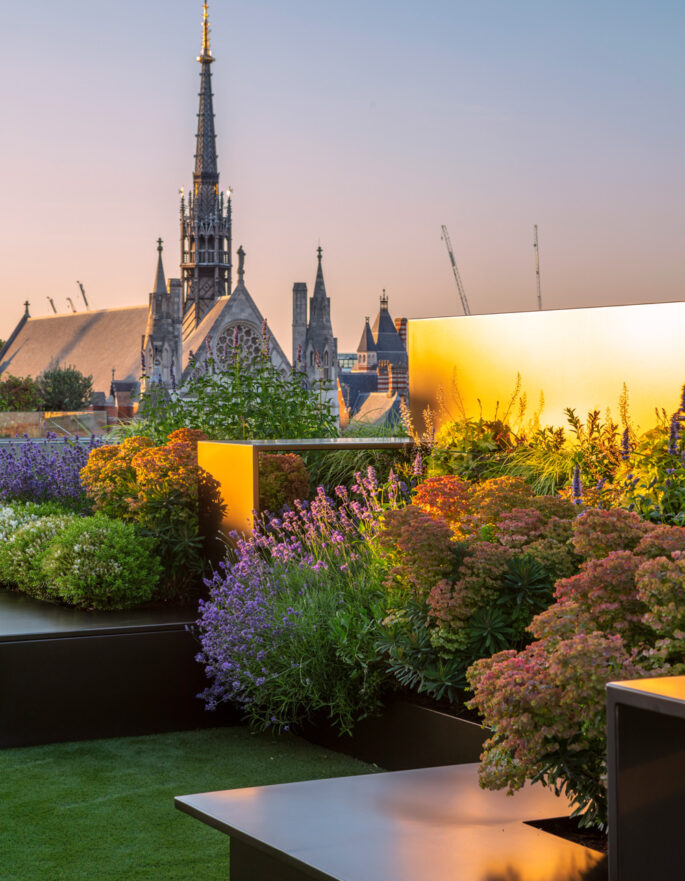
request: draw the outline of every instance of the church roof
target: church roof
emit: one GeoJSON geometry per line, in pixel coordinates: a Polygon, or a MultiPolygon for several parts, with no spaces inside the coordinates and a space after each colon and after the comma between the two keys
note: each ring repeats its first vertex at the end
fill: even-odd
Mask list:
{"type": "Polygon", "coordinates": [[[141,343],[148,316],[148,305],[28,318],[0,354],[0,375],[31,376],[35,378],[52,365],[74,366],[85,375],[93,376],[93,390],[109,393],[113,368],[117,380],[138,381],[141,371],[140,355],[141,343]]]}
{"type": "Polygon", "coordinates": [[[399,425],[401,421],[400,395],[396,393],[390,396],[385,392],[373,392],[360,396],[351,414],[351,421],[371,425],[399,425]]]}
{"type": "Polygon", "coordinates": [[[342,370],[339,375],[339,380],[344,399],[347,405],[353,412],[358,403],[358,398],[371,392],[376,392],[378,385],[378,374],[374,371],[360,371],[342,370]]]}
{"type": "Polygon", "coordinates": [[[371,352],[376,351],[376,346],[370,326],[368,317],[366,317],[364,330],[363,330],[360,342],[357,348],[357,353],[371,352]]]}
{"type": "Polygon", "coordinates": [[[390,315],[386,303],[381,302],[381,307],[379,312],[373,325],[372,331],[376,342],[376,348],[379,360],[383,359],[388,354],[400,352],[405,353],[406,349],[390,315]]]}
{"type": "MultiPolygon", "coordinates": [[[[263,317],[246,287],[239,272],[239,281],[231,296],[218,298],[197,327],[183,343],[183,371],[189,366],[191,351],[202,361],[205,356],[205,341],[209,338],[211,342],[216,342],[216,336],[222,329],[231,324],[248,322],[257,328],[261,328],[263,317]]],[[[289,367],[290,363],[280,345],[270,330],[270,348],[272,360],[278,367],[289,367]]]]}

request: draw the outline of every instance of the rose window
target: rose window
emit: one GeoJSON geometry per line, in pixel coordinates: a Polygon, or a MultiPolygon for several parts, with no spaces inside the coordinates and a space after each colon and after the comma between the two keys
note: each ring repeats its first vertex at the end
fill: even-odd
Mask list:
{"type": "Polygon", "coordinates": [[[231,363],[235,346],[243,363],[253,363],[259,358],[262,348],[262,334],[251,325],[239,323],[234,323],[225,328],[220,334],[215,345],[215,352],[218,360],[226,365],[231,363]]]}

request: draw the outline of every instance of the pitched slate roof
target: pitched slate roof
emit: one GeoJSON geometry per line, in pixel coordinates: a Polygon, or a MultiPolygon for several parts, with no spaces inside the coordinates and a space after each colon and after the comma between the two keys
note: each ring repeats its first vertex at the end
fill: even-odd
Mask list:
{"type": "Polygon", "coordinates": [[[93,390],[109,394],[113,368],[117,380],[137,382],[141,373],[140,350],[148,316],[148,305],[27,318],[0,353],[0,375],[31,376],[35,378],[51,365],[74,366],[85,375],[93,376],[93,390]]]}
{"type": "Polygon", "coordinates": [[[390,356],[407,353],[401,338],[389,313],[386,305],[382,304],[372,328],[378,354],[378,360],[391,360],[390,356]]]}
{"type": "Polygon", "coordinates": [[[390,396],[385,392],[372,392],[359,396],[356,407],[351,414],[351,421],[373,425],[400,424],[401,420],[400,395],[396,393],[390,396]]]}
{"type": "Polygon", "coordinates": [[[360,342],[357,348],[357,353],[372,352],[376,350],[376,344],[372,335],[368,317],[365,318],[365,323],[360,342]]]}

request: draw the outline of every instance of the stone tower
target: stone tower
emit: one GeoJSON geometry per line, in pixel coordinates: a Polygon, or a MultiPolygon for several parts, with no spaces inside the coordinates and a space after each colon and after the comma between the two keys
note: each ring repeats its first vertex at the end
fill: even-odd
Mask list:
{"type": "Polygon", "coordinates": [[[311,383],[322,379],[326,385],[328,399],[336,416],[338,412],[337,382],[338,376],[338,361],[337,340],[333,334],[330,313],[330,299],[326,293],[322,267],[322,257],[323,251],[320,246],[317,250],[318,263],[313,295],[309,300],[309,317],[307,313],[307,286],[303,283],[296,283],[293,287],[293,366],[304,371],[311,383]]]}
{"type": "Polygon", "coordinates": [[[182,367],[182,293],[181,284],[178,279],[171,279],[167,288],[162,258],[162,242],[161,237],[158,241],[158,258],[153,289],[149,296],[149,308],[146,329],[142,340],[143,382],[144,388],[154,384],[172,388],[180,382],[182,367]]]}
{"type": "Polygon", "coordinates": [[[231,207],[230,190],[219,192],[219,186],[211,77],[211,65],[214,61],[210,48],[208,6],[205,2],[202,29],[202,51],[197,60],[201,65],[201,80],[196,141],[195,166],[192,191],[186,200],[182,192],[180,209],[181,229],[181,270],[183,290],[183,339],[187,338],[199,324],[218,298],[229,295],[231,290],[231,207]]]}

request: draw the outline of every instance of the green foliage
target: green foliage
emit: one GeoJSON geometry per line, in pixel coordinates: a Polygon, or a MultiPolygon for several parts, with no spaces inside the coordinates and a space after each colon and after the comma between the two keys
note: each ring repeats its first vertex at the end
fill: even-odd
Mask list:
{"type": "MultiPolygon", "coordinates": [[[[316,451],[307,451],[302,454],[310,474],[311,487],[323,486],[327,492],[333,492],[334,488],[341,485],[349,487],[355,483],[355,475],[360,472],[365,473],[370,466],[375,470],[382,485],[387,480],[391,469],[405,480],[411,471],[413,454],[411,450],[352,449],[350,450],[316,451]]],[[[356,423],[347,427],[341,435],[345,438],[376,438],[407,437],[406,429],[399,423],[384,424],[379,426],[356,423]]]]}
{"type": "Polygon", "coordinates": [[[388,678],[376,646],[381,620],[385,611],[383,594],[378,580],[370,570],[358,566],[351,579],[344,573],[321,569],[312,577],[311,570],[290,566],[282,569],[279,589],[273,593],[270,613],[275,621],[288,618],[295,625],[263,647],[245,708],[246,717],[250,724],[260,728],[286,728],[322,713],[342,732],[350,731],[356,721],[378,712],[382,705],[381,697],[388,678]]]}
{"type": "Polygon", "coordinates": [[[681,434],[681,427],[685,412],[681,408],[669,421],[662,418],[660,424],[637,440],[629,458],[617,474],[617,484],[622,480],[620,503],[638,513],[640,517],[651,522],[685,526],[685,466],[683,459],[685,448],[681,434]]]}
{"type": "Polygon", "coordinates": [[[337,424],[325,395],[327,383],[322,379],[310,386],[303,373],[296,370],[281,371],[272,364],[268,352],[268,340],[265,336],[262,354],[251,364],[236,349],[229,365],[221,365],[209,352],[203,360],[196,358],[190,376],[184,384],[180,394],[173,392],[166,394],[154,386],[140,397],[140,418],[134,422],[134,434],[148,436],[156,443],[160,443],[173,431],[183,428],[202,430],[209,439],[261,439],[329,437],[337,435],[337,424]]]}
{"type": "Polygon", "coordinates": [[[310,483],[308,472],[302,457],[293,453],[277,454],[259,453],[259,510],[280,513],[285,505],[291,506],[296,499],[306,499],[309,494],[310,483]]]}
{"type": "Polygon", "coordinates": [[[28,520],[18,527],[0,547],[0,581],[16,587],[23,592],[40,599],[56,601],[58,596],[55,586],[46,575],[42,567],[43,558],[48,551],[52,540],[69,525],[80,518],[75,515],[55,514],[28,520]]]}
{"type": "Polygon", "coordinates": [[[389,670],[401,685],[440,700],[444,698],[456,703],[466,683],[463,657],[459,654],[445,655],[434,645],[428,621],[428,608],[424,599],[410,598],[391,612],[385,619],[378,636],[377,647],[384,656],[389,670]]]}
{"type": "MultiPolygon", "coordinates": [[[[569,484],[575,467],[579,465],[583,486],[594,489],[600,481],[610,481],[621,464],[621,437],[618,425],[609,418],[603,420],[599,411],[590,411],[583,422],[571,407],[565,410],[567,428],[538,425],[537,420],[516,432],[503,420],[461,419],[445,424],[437,434],[428,467],[429,475],[454,475],[477,480],[505,476],[523,479],[538,495],[552,495],[569,484]]],[[[585,500],[591,504],[595,498],[585,500]]]]}
{"type": "Polygon", "coordinates": [[[75,366],[67,366],[63,367],[56,365],[48,368],[36,379],[42,400],[42,408],[48,411],[72,411],[81,410],[90,406],[92,391],[92,376],[84,376],[75,366]]]}
{"type": "Polygon", "coordinates": [[[0,507],[0,547],[11,538],[18,528],[28,522],[51,515],[71,513],[57,502],[50,502],[38,504],[30,502],[5,502],[0,507]]]}
{"type": "Polygon", "coordinates": [[[42,399],[41,392],[36,382],[30,377],[19,378],[10,374],[0,379],[0,411],[21,412],[36,411],[42,409],[42,399]]]}
{"type": "Polygon", "coordinates": [[[431,452],[428,469],[429,476],[439,476],[453,474],[469,480],[480,480],[497,475],[506,453],[516,445],[517,440],[510,427],[499,420],[490,421],[482,419],[474,420],[466,418],[447,423],[437,432],[431,452]]]}
{"type": "Polygon", "coordinates": [[[45,581],[62,601],[70,605],[90,609],[126,609],[140,605],[153,598],[162,570],[156,551],[154,538],[142,536],[133,524],[98,514],[92,517],[72,519],[52,540],[41,560],[40,567],[45,581]]]}

